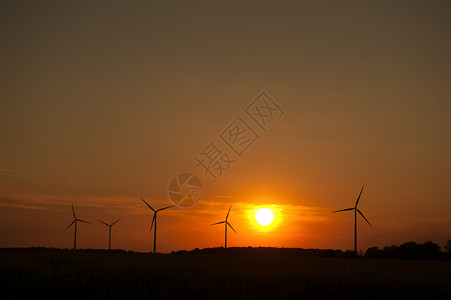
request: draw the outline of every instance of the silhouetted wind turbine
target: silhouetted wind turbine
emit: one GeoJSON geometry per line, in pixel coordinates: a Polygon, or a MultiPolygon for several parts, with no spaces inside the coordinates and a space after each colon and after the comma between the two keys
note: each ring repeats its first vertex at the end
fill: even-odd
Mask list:
{"type": "Polygon", "coordinates": [[[362,193],[364,186],[363,186],[360,192],[355,205],[353,208],[350,208],[334,211],[332,213],[347,211],[354,210],[354,216],[355,222],[354,231],[354,250],[357,255],[357,212],[363,217],[368,224],[372,227],[372,226],[362,213],[357,207],[358,203],[359,203],[360,197],[362,193]]]}
{"type": "Polygon", "coordinates": [[[141,198],[141,199],[154,213],[150,229],[151,232],[153,227],[154,227],[154,246],[153,253],[156,253],[156,238],[157,220],[157,214],[158,212],[175,206],[175,205],[168,206],[157,210],[154,210],[145,200],[141,198]]]}
{"type": "Polygon", "coordinates": [[[119,219],[113,222],[114,223],[108,224],[106,223],[101,220],[98,221],[109,227],[109,247],[108,249],[110,252],[111,248],[111,227],[116,223],[122,219],[119,219]]]}
{"type": "Polygon", "coordinates": [[[76,246],[77,228],[77,222],[82,222],[86,223],[91,224],[90,222],[79,219],[77,219],[75,213],[73,205],[72,204],[72,209],[74,220],[68,225],[64,231],[64,232],[70,227],[74,224],[75,224],[74,237],[74,251],[76,250],[76,246]]]}
{"type": "Polygon", "coordinates": [[[237,233],[234,229],[230,224],[228,221],[228,217],[232,206],[231,205],[228,211],[227,215],[224,221],[219,222],[211,224],[209,225],[215,225],[224,223],[225,225],[225,244],[224,248],[227,248],[227,226],[231,226],[229,227],[236,233],[237,233]]]}

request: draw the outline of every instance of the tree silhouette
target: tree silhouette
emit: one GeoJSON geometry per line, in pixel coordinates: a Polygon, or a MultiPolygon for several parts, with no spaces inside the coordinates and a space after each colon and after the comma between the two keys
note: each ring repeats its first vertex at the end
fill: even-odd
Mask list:
{"type": "Polygon", "coordinates": [[[441,248],[438,244],[431,242],[433,241],[429,241],[418,245],[420,246],[420,252],[421,258],[430,259],[440,259],[442,256],[441,248]]]}
{"type": "Polygon", "coordinates": [[[444,247],[446,251],[447,252],[451,254],[451,240],[448,240],[444,247]]]}
{"type": "Polygon", "coordinates": [[[382,258],[383,256],[383,250],[378,248],[379,247],[371,247],[367,249],[364,255],[365,258],[382,258]]]}
{"type": "Polygon", "coordinates": [[[444,254],[445,257],[451,260],[451,240],[448,240],[446,244],[444,246],[445,251],[444,254]]]}
{"type": "Polygon", "coordinates": [[[398,249],[398,254],[400,258],[411,259],[417,259],[421,258],[421,251],[419,246],[416,242],[410,241],[412,242],[407,242],[400,245],[398,249]]]}

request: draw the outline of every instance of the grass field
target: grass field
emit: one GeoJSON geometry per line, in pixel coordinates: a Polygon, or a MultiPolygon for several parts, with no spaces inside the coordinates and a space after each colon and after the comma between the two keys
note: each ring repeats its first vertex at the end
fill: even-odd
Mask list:
{"type": "Polygon", "coordinates": [[[162,254],[82,252],[18,249],[0,249],[0,286],[2,295],[6,295],[9,299],[21,296],[43,296],[97,298],[159,298],[196,299],[200,298],[223,299],[248,298],[283,299],[321,298],[336,299],[400,298],[405,299],[451,299],[451,261],[401,260],[280,256],[272,255],[248,256],[226,255],[162,254]]]}

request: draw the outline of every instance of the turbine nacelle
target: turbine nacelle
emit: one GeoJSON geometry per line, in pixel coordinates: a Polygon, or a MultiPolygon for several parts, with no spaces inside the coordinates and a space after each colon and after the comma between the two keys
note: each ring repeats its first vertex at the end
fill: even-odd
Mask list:
{"type": "Polygon", "coordinates": [[[91,224],[90,222],[80,219],[77,219],[76,216],[73,205],[72,204],[72,209],[74,220],[68,225],[64,231],[64,232],[68,230],[66,229],[69,229],[73,224],[77,222],[81,222],[91,224]]]}
{"type": "Polygon", "coordinates": [[[101,220],[98,220],[98,221],[111,228],[114,224],[121,220],[122,219],[119,219],[110,224],[108,224],[105,222],[101,220]]]}
{"type": "Polygon", "coordinates": [[[229,222],[225,221],[220,221],[222,222],[218,222],[216,223],[210,224],[210,226],[213,225],[221,224],[224,223],[230,227],[235,233],[237,233],[234,228],[233,228],[229,222]]]}
{"type": "Polygon", "coordinates": [[[151,232],[153,227],[156,220],[157,214],[158,212],[175,206],[176,205],[173,205],[158,209],[158,210],[153,209],[142,197],[141,199],[154,213],[152,220],[151,227],[150,226],[150,230],[151,232]]]}
{"type": "Polygon", "coordinates": [[[332,213],[347,211],[355,210],[357,212],[361,215],[368,224],[372,227],[372,225],[370,223],[363,214],[357,207],[358,204],[362,193],[364,188],[364,186],[363,186],[356,201],[356,203],[354,207],[350,208],[343,209],[334,211],[332,213]]]}

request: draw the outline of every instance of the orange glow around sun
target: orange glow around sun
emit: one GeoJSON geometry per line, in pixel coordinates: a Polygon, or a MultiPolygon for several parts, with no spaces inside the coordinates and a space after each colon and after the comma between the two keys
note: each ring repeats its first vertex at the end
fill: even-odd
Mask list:
{"type": "Polygon", "coordinates": [[[264,227],[270,225],[274,220],[274,213],[272,209],[268,208],[260,208],[256,210],[255,213],[254,218],[255,216],[256,221],[259,225],[264,227]]]}
{"type": "Polygon", "coordinates": [[[280,220],[280,209],[275,205],[263,205],[261,206],[256,206],[252,208],[249,212],[249,218],[255,229],[260,232],[266,232],[271,231],[276,228],[280,220]]]}

